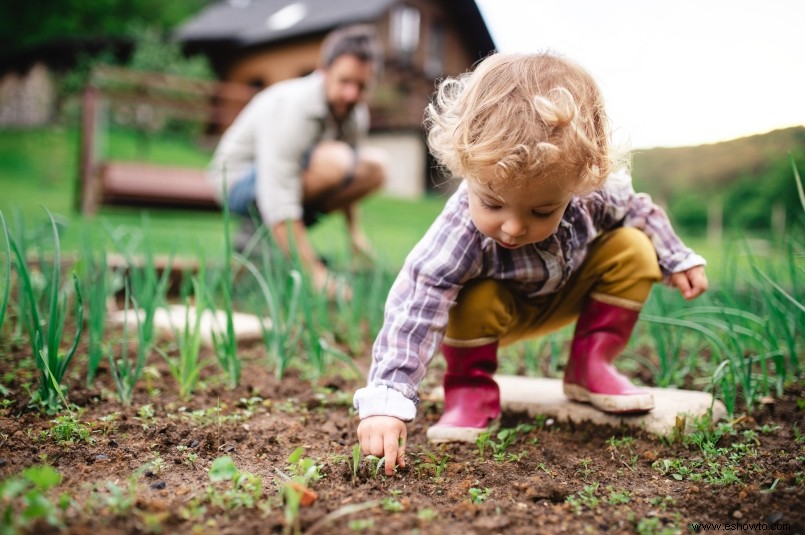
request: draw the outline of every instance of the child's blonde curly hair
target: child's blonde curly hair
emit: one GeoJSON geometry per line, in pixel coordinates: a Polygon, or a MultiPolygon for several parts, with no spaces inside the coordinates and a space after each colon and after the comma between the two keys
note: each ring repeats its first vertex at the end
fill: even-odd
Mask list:
{"type": "Polygon", "coordinates": [[[499,184],[514,187],[527,181],[548,179],[561,181],[569,191],[581,194],[600,188],[612,170],[627,160],[616,162],[610,142],[610,130],[600,90],[591,75],[574,63],[551,53],[511,54],[498,53],[487,57],[474,71],[441,82],[433,101],[426,109],[429,147],[434,155],[454,176],[485,180],[494,190],[499,184]]]}

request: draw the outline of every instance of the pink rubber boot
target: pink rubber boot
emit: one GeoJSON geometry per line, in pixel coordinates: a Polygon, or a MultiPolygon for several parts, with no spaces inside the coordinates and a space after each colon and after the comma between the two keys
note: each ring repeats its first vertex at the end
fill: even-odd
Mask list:
{"type": "Polygon", "coordinates": [[[500,398],[499,387],[492,377],[497,367],[497,341],[480,346],[474,347],[453,347],[446,344],[442,344],[442,351],[447,362],[447,368],[444,378],[444,412],[438,422],[427,430],[427,438],[432,442],[474,442],[500,414],[500,398]]]}
{"type": "Polygon", "coordinates": [[[590,299],[585,306],[577,322],[563,385],[565,395],[572,400],[589,403],[596,408],[607,413],[642,413],[651,410],[654,406],[653,396],[648,392],[635,386],[615,369],[612,362],[626,346],[639,316],[639,311],[632,310],[590,299]]]}

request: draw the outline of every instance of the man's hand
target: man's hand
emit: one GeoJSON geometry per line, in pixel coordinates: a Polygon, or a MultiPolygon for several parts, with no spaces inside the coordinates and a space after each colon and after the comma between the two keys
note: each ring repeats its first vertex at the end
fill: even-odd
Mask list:
{"type": "Polygon", "coordinates": [[[686,300],[691,300],[697,297],[703,293],[708,289],[708,280],[703,266],[696,266],[686,271],[675,273],[670,277],[670,284],[678,289],[686,300]]]}
{"type": "Polygon", "coordinates": [[[352,297],[352,290],[345,281],[329,272],[324,264],[316,263],[312,271],[312,282],[316,291],[325,293],[328,299],[332,300],[341,297],[347,301],[351,301],[352,297]]]}
{"type": "Polygon", "coordinates": [[[357,266],[361,266],[370,267],[375,264],[376,258],[370,242],[362,232],[358,230],[356,230],[351,233],[351,245],[354,255],[353,260],[357,266]]]}
{"type": "Polygon", "coordinates": [[[405,423],[397,418],[388,416],[371,416],[362,420],[359,425],[357,431],[362,453],[366,455],[374,455],[380,458],[385,457],[385,475],[393,475],[396,466],[405,467],[404,455],[407,432],[405,423]]]}

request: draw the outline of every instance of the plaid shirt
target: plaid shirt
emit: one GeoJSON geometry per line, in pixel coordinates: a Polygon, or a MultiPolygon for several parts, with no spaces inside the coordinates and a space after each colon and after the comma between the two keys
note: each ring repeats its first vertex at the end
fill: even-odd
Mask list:
{"type": "Polygon", "coordinates": [[[541,242],[511,250],[498,246],[494,240],[481,234],[471,221],[466,183],[462,183],[423,238],[410,253],[390,291],[386,304],[384,324],[375,342],[367,387],[356,392],[354,402],[362,418],[373,415],[395,416],[406,421],[414,418],[418,386],[443,337],[450,309],[463,285],[475,278],[489,278],[506,281],[520,294],[531,298],[557,292],[581,265],[593,240],[605,231],[621,226],[635,227],[644,231],[655,247],[664,277],[705,263],[704,259],[685,246],[674,232],[666,214],[648,195],[635,193],[628,173],[620,172],[610,176],[602,189],[587,195],[572,198],[555,233],[541,242]]]}

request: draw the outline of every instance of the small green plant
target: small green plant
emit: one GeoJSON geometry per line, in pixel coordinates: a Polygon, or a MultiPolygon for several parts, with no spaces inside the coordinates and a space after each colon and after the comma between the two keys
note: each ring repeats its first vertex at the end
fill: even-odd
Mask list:
{"type": "Polygon", "coordinates": [[[47,496],[47,492],[61,483],[61,476],[57,470],[50,466],[44,465],[27,468],[19,475],[0,481],[0,533],[11,534],[27,532],[39,521],[43,521],[55,528],[62,528],[63,524],[59,512],[63,513],[69,505],[70,499],[64,494],[55,505],[47,496]]]}
{"type": "Polygon", "coordinates": [[[575,471],[584,479],[586,479],[593,474],[593,469],[591,468],[592,462],[592,458],[583,458],[578,461],[579,468],[575,471]]]}
{"type": "Polygon", "coordinates": [[[236,466],[232,458],[227,455],[214,460],[208,474],[210,479],[214,483],[230,483],[230,487],[223,490],[213,486],[207,488],[206,498],[212,505],[227,510],[234,510],[240,508],[253,508],[257,506],[263,496],[263,483],[260,477],[250,473],[240,471],[236,466]]]}
{"type": "Polygon", "coordinates": [[[513,428],[505,428],[498,431],[496,435],[497,441],[491,439],[493,431],[489,430],[482,433],[476,440],[475,444],[479,451],[479,456],[483,458],[487,449],[491,450],[493,454],[493,458],[498,462],[507,461],[518,461],[523,455],[513,455],[506,452],[517,440],[521,433],[529,433],[535,429],[536,425],[522,423],[513,428]]]}
{"type": "Polygon", "coordinates": [[[7,307],[9,301],[11,280],[10,276],[12,267],[11,262],[11,257],[10,238],[6,222],[1,210],[0,213],[0,226],[2,226],[2,233],[5,255],[4,253],[5,262],[5,266],[3,270],[3,280],[0,286],[0,336],[2,336],[2,330],[5,318],[7,307]]]}
{"type": "Polygon", "coordinates": [[[352,461],[350,466],[352,475],[352,482],[356,483],[358,479],[358,472],[360,464],[361,454],[361,448],[360,444],[356,444],[353,448],[352,453],[352,461]]]}
{"type": "Polygon", "coordinates": [[[385,498],[381,499],[381,506],[384,511],[391,512],[400,512],[404,511],[404,507],[400,501],[394,498],[390,497],[385,498]]]}
{"type": "Polygon", "coordinates": [[[107,353],[110,370],[118,396],[123,404],[127,406],[131,404],[136,384],[142,374],[146,358],[146,346],[145,335],[139,313],[135,309],[135,317],[139,339],[139,343],[137,347],[137,354],[133,365],[128,357],[128,316],[130,309],[129,283],[126,279],[124,293],[124,312],[123,331],[120,351],[121,355],[119,359],[114,359],[112,347],[110,346],[107,353]]]}
{"type": "Polygon", "coordinates": [[[64,445],[71,445],[77,442],[92,443],[91,431],[88,427],[80,422],[73,413],[58,416],[51,422],[54,424],[49,431],[49,435],[59,444],[64,445]]]}
{"type": "Polygon", "coordinates": [[[492,492],[492,488],[482,488],[473,487],[468,490],[470,497],[470,502],[474,504],[480,504],[486,501],[490,496],[492,492]]]}
{"type": "Polygon", "coordinates": [[[62,384],[69,365],[78,348],[83,328],[83,302],[77,276],[73,272],[73,282],[76,305],[76,333],[72,344],[65,355],[61,353],[60,348],[64,332],[68,297],[62,290],[60,284],[61,260],[58,230],[53,215],[46,209],[50,221],[54,247],[53,264],[48,289],[49,312],[46,319],[39,311],[38,299],[24,255],[13,239],[10,240],[10,247],[14,254],[17,270],[21,284],[20,300],[25,324],[33,354],[40,373],[39,389],[32,395],[31,403],[42,408],[50,414],[58,412],[65,404],[65,390],[62,384]]]}
{"type": "Polygon", "coordinates": [[[182,400],[188,400],[199,382],[202,365],[200,358],[201,348],[201,321],[205,306],[203,302],[203,293],[200,288],[198,279],[193,277],[192,284],[197,301],[195,309],[190,305],[190,301],[186,301],[184,324],[183,329],[173,328],[178,345],[178,357],[174,357],[159,349],[168,364],[171,374],[179,385],[179,395],[182,400]]]}
{"type": "Polygon", "coordinates": [[[423,521],[431,521],[438,517],[438,512],[431,508],[425,508],[417,511],[417,518],[423,521]]]}
{"type": "Polygon", "coordinates": [[[594,511],[598,506],[600,502],[599,498],[597,497],[598,483],[596,483],[589,485],[585,485],[581,491],[567,497],[565,501],[573,508],[576,515],[580,515],[585,508],[589,510],[594,511]]]}
{"type": "MultiPolygon", "coordinates": [[[[226,375],[229,388],[235,388],[240,384],[242,366],[238,351],[238,343],[234,328],[233,303],[234,292],[232,270],[233,256],[230,233],[230,214],[228,204],[223,202],[224,252],[224,263],[222,273],[219,279],[219,284],[223,298],[223,307],[226,319],[225,329],[221,333],[213,328],[212,335],[213,346],[219,364],[226,375]]],[[[226,182],[222,186],[223,193],[226,194],[226,182]]],[[[211,296],[207,296],[207,301],[212,302],[211,296]]]]}
{"type": "Polygon", "coordinates": [[[429,451],[425,451],[424,454],[429,460],[426,462],[420,462],[418,458],[416,465],[417,474],[422,470],[431,471],[433,480],[436,481],[440,481],[449,461],[450,457],[447,453],[440,458],[435,454],[429,451]]]}
{"type": "Polygon", "coordinates": [[[135,508],[137,497],[137,476],[135,475],[128,478],[125,486],[120,486],[116,483],[108,480],[103,491],[96,491],[90,498],[91,502],[95,503],[97,507],[104,509],[114,516],[128,516],[135,508]]]}
{"type": "Polygon", "coordinates": [[[300,483],[307,486],[312,482],[320,480],[323,476],[321,472],[321,467],[314,459],[304,457],[304,449],[298,446],[289,456],[287,460],[288,464],[287,469],[292,476],[300,483]]]}
{"type": "Polygon", "coordinates": [[[385,462],[385,457],[380,457],[373,455],[367,455],[364,459],[370,466],[370,470],[373,475],[375,479],[379,477],[384,468],[385,462]]]}
{"type": "Polygon", "coordinates": [[[631,494],[628,490],[623,490],[619,491],[614,489],[611,485],[606,488],[609,493],[607,500],[608,503],[612,505],[621,505],[629,503],[631,500],[631,494]]]}

